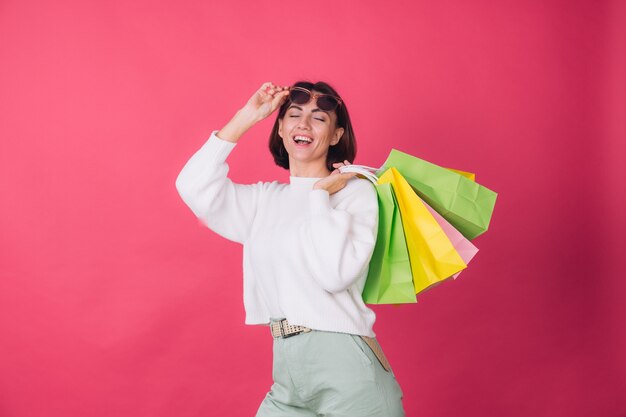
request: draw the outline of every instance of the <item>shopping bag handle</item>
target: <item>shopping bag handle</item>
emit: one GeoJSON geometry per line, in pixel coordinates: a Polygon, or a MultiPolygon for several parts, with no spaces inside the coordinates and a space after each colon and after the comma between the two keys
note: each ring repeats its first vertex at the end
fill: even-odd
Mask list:
{"type": "Polygon", "coordinates": [[[346,165],[338,168],[341,173],[351,172],[359,174],[363,176],[375,185],[378,183],[378,178],[372,171],[376,172],[378,169],[362,165],[346,165]]]}

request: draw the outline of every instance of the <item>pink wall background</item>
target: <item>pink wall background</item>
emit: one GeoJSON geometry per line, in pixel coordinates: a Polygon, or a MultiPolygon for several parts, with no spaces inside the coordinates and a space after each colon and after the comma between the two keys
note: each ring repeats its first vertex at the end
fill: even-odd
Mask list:
{"type": "MultiPolygon", "coordinates": [[[[392,146],[445,166],[477,172],[479,182],[500,193],[490,231],[475,241],[481,251],[462,276],[425,294],[416,306],[378,307],[375,329],[403,388],[407,416],[626,416],[626,287],[623,275],[626,130],[626,7],[624,1],[530,1],[348,2],[227,2],[2,1],[0,12],[0,416],[252,416],[271,384],[271,339],[266,327],[243,325],[241,248],[202,227],[177,195],[174,184],[177,173],[213,130],[221,128],[265,80],[287,85],[303,78],[329,81],[348,104],[360,146],[356,163],[379,166],[392,146]]],[[[265,146],[274,117],[252,128],[229,159],[232,176],[236,181],[287,180],[287,172],[275,167],[265,146]]]]}

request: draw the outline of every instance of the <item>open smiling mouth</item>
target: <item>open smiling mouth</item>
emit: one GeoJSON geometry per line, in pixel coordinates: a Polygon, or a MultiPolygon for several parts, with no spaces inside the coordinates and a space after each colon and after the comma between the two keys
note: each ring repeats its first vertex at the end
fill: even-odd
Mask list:
{"type": "Polygon", "coordinates": [[[306,146],[312,143],[314,141],[310,138],[305,136],[297,135],[293,138],[294,141],[297,145],[306,146]]]}

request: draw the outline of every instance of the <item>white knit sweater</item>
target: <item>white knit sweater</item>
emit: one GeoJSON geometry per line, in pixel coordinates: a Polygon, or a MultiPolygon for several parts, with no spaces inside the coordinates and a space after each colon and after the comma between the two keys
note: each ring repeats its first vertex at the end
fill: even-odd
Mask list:
{"type": "Polygon", "coordinates": [[[312,190],[313,184],[321,178],[290,177],[290,183],[264,182],[249,185],[235,184],[227,176],[229,168],[225,160],[237,144],[220,139],[214,130],[209,139],[188,161],[176,180],[176,187],[181,197],[203,224],[225,238],[243,244],[244,304],[247,324],[267,324],[271,318],[287,318],[291,325],[302,325],[314,329],[372,336],[375,313],[364,304],[361,296],[377,234],[378,208],[376,191],[368,180],[352,178],[343,189],[331,195],[325,190],[312,190]]]}

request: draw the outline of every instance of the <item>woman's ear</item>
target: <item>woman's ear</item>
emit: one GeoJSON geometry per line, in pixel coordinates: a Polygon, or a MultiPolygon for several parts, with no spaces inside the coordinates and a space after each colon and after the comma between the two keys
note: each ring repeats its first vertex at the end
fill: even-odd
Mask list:
{"type": "Polygon", "coordinates": [[[282,131],[282,119],[279,119],[278,121],[279,125],[278,132],[277,132],[280,137],[283,138],[282,131]]]}
{"type": "Polygon", "coordinates": [[[340,140],[343,135],[344,131],[344,128],[339,127],[341,128],[336,129],[332,140],[330,144],[332,146],[336,145],[340,140]]]}

